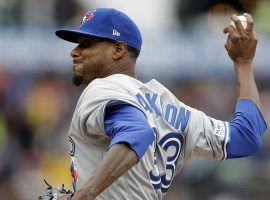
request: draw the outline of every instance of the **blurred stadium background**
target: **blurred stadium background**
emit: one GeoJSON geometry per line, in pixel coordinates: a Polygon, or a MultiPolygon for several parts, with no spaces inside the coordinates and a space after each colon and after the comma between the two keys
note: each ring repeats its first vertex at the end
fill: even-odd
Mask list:
{"type": "MultiPolygon", "coordinates": [[[[117,8],[127,13],[136,21],[142,31],[144,41],[142,51],[137,66],[139,79],[145,81],[155,78],[164,84],[185,103],[201,110],[213,117],[229,121],[233,117],[236,95],[233,65],[227,55],[223,46],[227,37],[222,34],[222,28],[231,21],[227,17],[232,13],[240,13],[248,12],[253,14],[259,41],[255,63],[255,73],[267,122],[270,122],[270,22],[270,0],[206,0],[202,1],[188,0],[135,0],[91,0],[48,0],[44,1],[30,0],[0,0],[0,186],[0,199],[7,200],[24,199],[36,199],[38,194],[45,188],[43,177],[52,184],[57,185],[64,183],[70,187],[69,164],[69,148],[67,140],[68,129],[76,102],[83,88],[77,88],[71,84],[72,69],[72,60],[69,56],[69,52],[75,45],[57,39],[54,34],[56,29],[64,27],[75,27],[80,23],[82,16],[89,8],[98,7],[112,7],[117,8]]],[[[187,163],[180,174],[176,178],[165,200],[268,200],[270,195],[270,139],[268,130],[261,149],[255,156],[249,158],[219,162],[196,158],[187,163]]]]}

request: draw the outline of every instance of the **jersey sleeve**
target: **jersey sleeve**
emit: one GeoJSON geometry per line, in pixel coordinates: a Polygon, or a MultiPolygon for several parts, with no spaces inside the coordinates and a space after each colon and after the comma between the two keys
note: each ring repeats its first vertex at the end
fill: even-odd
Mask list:
{"type": "Polygon", "coordinates": [[[248,99],[242,99],[237,102],[235,114],[233,119],[230,123],[230,141],[227,148],[227,158],[239,158],[252,155],[257,152],[261,145],[263,135],[267,128],[267,125],[260,111],[254,102],[248,99]]]}
{"type": "Polygon", "coordinates": [[[189,120],[185,134],[185,138],[184,153],[185,160],[189,160],[193,156],[200,156],[209,158],[217,160],[221,160],[226,159],[227,155],[226,156],[227,150],[227,145],[230,138],[229,129],[229,124],[228,122],[215,119],[208,116],[204,113],[198,110],[190,108],[190,116],[189,120]]]}
{"type": "Polygon", "coordinates": [[[261,143],[263,133],[266,131],[267,126],[257,106],[251,100],[239,100],[236,104],[236,109],[234,117],[231,122],[222,121],[209,117],[202,112],[194,109],[191,109],[190,119],[187,128],[186,132],[185,155],[185,159],[189,159],[193,156],[201,156],[211,158],[217,160],[224,160],[230,158],[238,158],[252,155],[257,151],[261,143]]]}
{"type": "Polygon", "coordinates": [[[107,108],[105,112],[105,117],[104,121],[106,134],[111,138],[109,148],[114,145],[120,143],[124,143],[128,145],[137,155],[140,161],[149,146],[153,142],[154,138],[154,131],[150,126],[148,122],[146,117],[142,111],[135,107],[129,104],[122,104],[113,106],[107,108]]]}

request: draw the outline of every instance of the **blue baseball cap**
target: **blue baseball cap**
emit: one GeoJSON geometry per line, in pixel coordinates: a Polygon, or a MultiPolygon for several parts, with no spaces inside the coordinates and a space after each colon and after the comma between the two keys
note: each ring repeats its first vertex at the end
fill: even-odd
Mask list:
{"type": "Polygon", "coordinates": [[[133,47],[139,51],[141,50],[142,41],[142,37],[140,31],[137,26],[132,19],[131,19],[124,13],[112,8],[98,8],[96,9],[92,9],[87,12],[83,18],[79,29],[74,30],[70,30],[64,29],[55,31],[55,34],[60,38],[70,42],[78,43],[79,36],[106,38],[115,41],[123,41],[129,46],[133,47]]]}

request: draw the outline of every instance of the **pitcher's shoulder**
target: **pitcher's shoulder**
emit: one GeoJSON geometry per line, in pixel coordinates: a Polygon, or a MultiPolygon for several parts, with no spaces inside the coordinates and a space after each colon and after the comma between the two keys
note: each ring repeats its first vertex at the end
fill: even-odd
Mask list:
{"type": "Polygon", "coordinates": [[[111,101],[116,101],[131,102],[135,101],[132,89],[137,87],[135,87],[130,81],[134,81],[132,77],[128,77],[125,75],[121,75],[117,74],[104,78],[96,79],[89,84],[85,89],[81,95],[80,100],[82,104],[97,103],[101,103],[111,101]]]}

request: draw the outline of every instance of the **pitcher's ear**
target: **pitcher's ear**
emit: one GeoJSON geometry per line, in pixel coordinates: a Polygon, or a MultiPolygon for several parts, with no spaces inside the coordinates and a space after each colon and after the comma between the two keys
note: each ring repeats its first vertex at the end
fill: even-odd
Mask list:
{"type": "Polygon", "coordinates": [[[127,46],[124,42],[120,41],[118,42],[116,42],[114,48],[115,46],[113,54],[113,59],[118,60],[122,58],[127,52],[127,46]]]}

